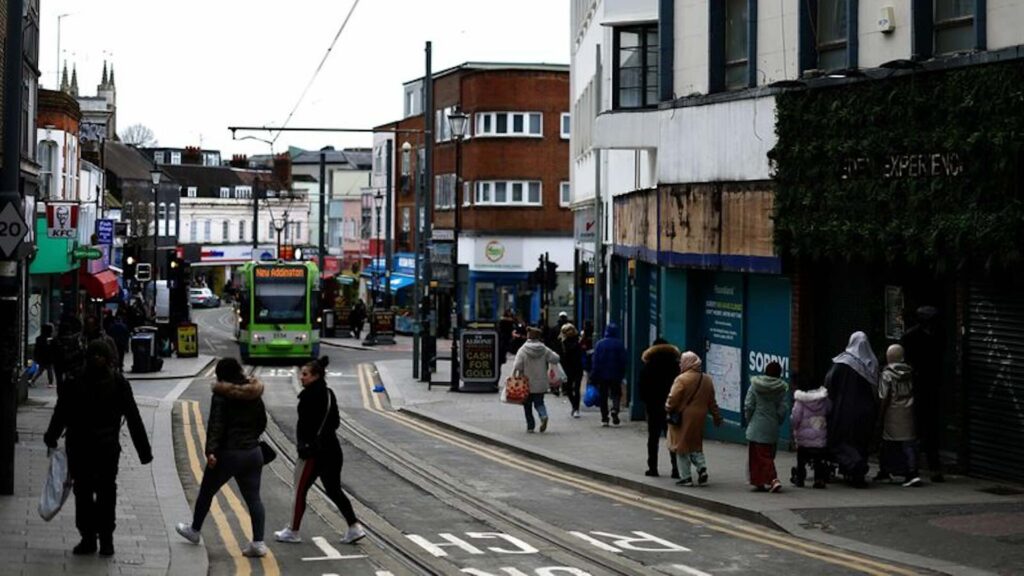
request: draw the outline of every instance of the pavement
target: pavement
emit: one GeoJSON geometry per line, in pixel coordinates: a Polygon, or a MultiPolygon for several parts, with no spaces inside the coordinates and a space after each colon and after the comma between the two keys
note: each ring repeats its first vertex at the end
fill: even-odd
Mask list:
{"type": "Polygon", "coordinates": [[[177,575],[206,574],[208,563],[205,548],[189,545],[174,534],[173,524],[192,515],[176,471],[171,432],[171,410],[174,402],[194,377],[200,374],[213,359],[210,355],[191,359],[167,358],[162,372],[139,375],[128,373],[143,420],[153,444],[154,460],[150,465],[141,465],[133,447],[126,427],[122,427],[122,452],[117,483],[116,530],[114,536],[115,555],[110,558],[71,555],[71,549],[80,539],[75,523],[74,496],[70,497],[56,517],[47,523],[38,515],[37,506],[49,463],[43,437],[56,402],[56,391],[42,383],[29,389],[28,399],[18,407],[16,428],[18,436],[15,452],[14,495],[0,496],[0,555],[4,561],[0,573],[7,575],[47,575],[61,573],[84,575],[128,574],[177,575]]]}
{"type": "MultiPolygon", "coordinates": [[[[413,349],[413,339],[411,336],[399,335],[394,335],[395,344],[386,344],[370,345],[364,344],[366,337],[365,332],[359,340],[353,337],[337,337],[333,338],[321,337],[321,343],[333,347],[367,351],[376,350],[387,352],[411,352],[413,349]]],[[[437,349],[447,351],[450,347],[450,340],[438,338],[437,349]]]]}
{"type": "MultiPolygon", "coordinates": [[[[947,474],[947,482],[915,488],[879,484],[863,490],[836,483],[823,490],[788,486],[789,470],[796,464],[795,452],[780,451],[775,463],[786,488],[779,494],[754,492],[747,482],[747,446],[706,440],[704,446],[711,480],[706,487],[681,488],[672,481],[666,447],[659,454],[660,477],[646,477],[646,422],[623,421],[620,427],[602,428],[597,408],[583,408],[581,419],[571,419],[568,399],[549,395],[545,398],[551,422],[545,434],[527,434],[522,408],[500,403],[496,393],[455,393],[448,391],[448,362],[439,362],[431,387],[412,378],[409,359],[377,362],[378,373],[394,408],[487,442],[517,451],[583,474],[643,492],[773,527],[799,537],[927,570],[951,574],[1024,574],[1024,487],[947,474]]],[[[503,366],[502,379],[509,374],[510,361],[503,366]]]]}

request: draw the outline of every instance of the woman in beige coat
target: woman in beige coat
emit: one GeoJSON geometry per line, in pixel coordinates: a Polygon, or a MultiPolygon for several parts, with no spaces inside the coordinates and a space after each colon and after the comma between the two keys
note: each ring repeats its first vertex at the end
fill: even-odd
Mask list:
{"type": "Polygon", "coordinates": [[[676,456],[679,469],[680,479],[676,484],[686,486],[694,486],[691,471],[691,463],[697,471],[699,485],[707,484],[708,477],[705,458],[702,449],[704,422],[710,410],[716,427],[720,425],[722,420],[715,398],[715,393],[712,379],[700,370],[701,360],[693,351],[687,351],[680,356],[680,374],[674,381],[664,408],[670,417],[674,414],[681,414],[681,423],[670,424],[668,428],[668,442],[676,456]]]}

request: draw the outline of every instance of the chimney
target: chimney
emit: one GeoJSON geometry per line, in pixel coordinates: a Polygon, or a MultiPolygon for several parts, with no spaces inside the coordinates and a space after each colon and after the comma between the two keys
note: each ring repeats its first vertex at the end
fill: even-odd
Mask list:
{"type": "Polygon", "coordinates": [[[182,164],[195,165],[203,165],[201,150],[197,147],[187,146],[182,156],[182,164]]]}
{"type": "Polygon", "coordinates": [[[286,190],[290,190],[292,186],[292,165],[289,153],[282,153],[274,156],[273,163],[273,171],[275,179],[281,183],[286,190]]]}
{"type": "Polygon", "coordinates": [[[230,166],[234,168],[248,168],[248,159],[247,155],[241,154],[234,154],[230,162],[230,166]]]}

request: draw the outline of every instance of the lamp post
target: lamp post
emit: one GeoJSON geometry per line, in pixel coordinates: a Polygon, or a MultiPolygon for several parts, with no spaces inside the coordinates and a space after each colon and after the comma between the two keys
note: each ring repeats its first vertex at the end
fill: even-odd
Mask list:
{"type": "Polygon", "coordinates": [[[458,343],[461,331],[462,315],[461,293],[459,279],[458,246],[461,223],[461,207],[460,192],[462,187],[461,176],[461,147],[468,123],[468,115],[462,112],[461,107],[457,106],[448,117],[452,135],[455,141],[455,170],[454,215],[452,257],[453,279],[453,299],[454,314],[452,330],[451,353],[451,375],[450,390],[458,392],[460,383],[460,368],[458,343]]]}
{"type": "Polygon", "coordinates": [[[259,215],[259,211],[258,202],[261,190],[261,180],[259,176],[256,176],[253,181],[252,202],[253,218],[252,241],[252,249],[251,260],[258,260],[258,255],[259,215]]]}
{"type": "MultiPolygon", "coordinates": [[[[153,243],[151,276],[154,282],[158,279],[158,273],[159,269],[158,262],[158,254],[159,224],[157,220],[158,216],[159,196],[158,192],[161,179],[162,173],[158,167],[154,166],[150,172],[151,180],[153,187],[153,204],[154,208],[152,213],[153,227],[152,241],[153,243]]],[[[154,288],[154,303],[155,305],[156,292],[154,288]]]]}
{"type": "MultiPolygon", "coordinates": [[[[371,305],[371,318],[370,329],[364,344],[369,345],[376,345],[376,318],[378,307],[378,303],[381,297],[383,290],[380,279],[382,275],[380,268],[381,264],[381,210],[383,205],[384,197],[382,193],[378,190],[372,197],[375,210],[376,228],[375,239],[376,237],[376,247],[374,251],[374,257],[375,263],[373,281],[374,290],[371,305]]],[[[387,275],[384,274],[385,281],[389,281],[387,275]]]]}
{"type": "Polygon", "coordinates": [[[279,226],[276,221],[272,219],[271,222],[274,227],[276,234],[276,252],[278,259],[281,259],[282,250],[281,237],[282,232],[288,225],[288,217],[289,215],[286,209],[283,214],[283,221],[279,226]]]}
{"type": "Polygon", "coordinates": [[[402,144],[403,171],[414,194],[414,221],[411,227],[413,232],[414,272],[415,285],[413,291],[413,317],[414,321],[413,332],[413,379],[420,379],[421,325],[420,316],[421,281],[420,270],[419,210],[418,173],[414,172],[412,161],[412,146],[408,140],[402,144]]]}

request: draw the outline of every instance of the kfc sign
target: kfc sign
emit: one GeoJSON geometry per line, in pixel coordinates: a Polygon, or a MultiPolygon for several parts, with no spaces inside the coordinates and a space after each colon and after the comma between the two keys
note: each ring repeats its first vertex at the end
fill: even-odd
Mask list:
{"type": "Polygon", "coordinates": [[[73,239],[77,238],[77,234],[79,207],[78,203],[53,202],[46,205],[47,225],[47,234],[49,238],[73,239]]]}

